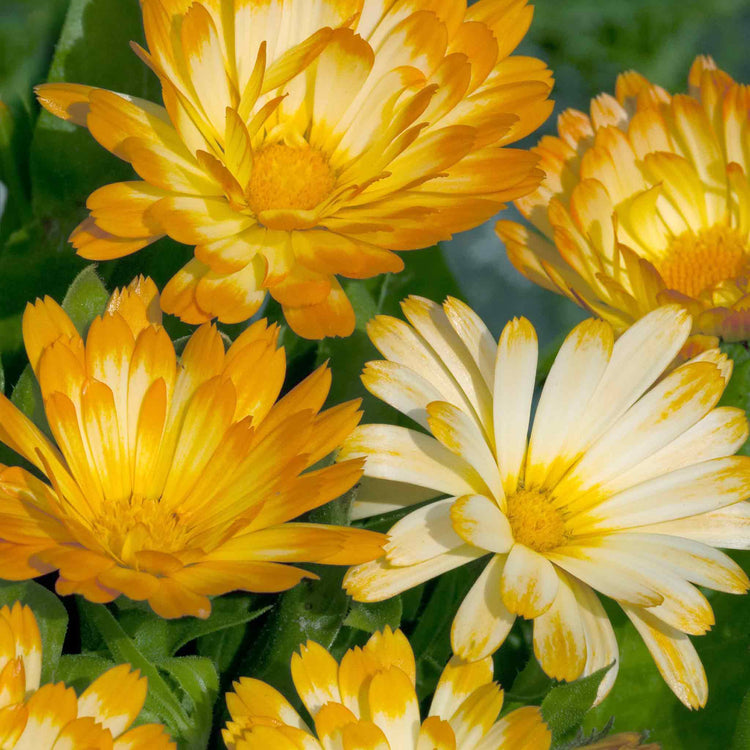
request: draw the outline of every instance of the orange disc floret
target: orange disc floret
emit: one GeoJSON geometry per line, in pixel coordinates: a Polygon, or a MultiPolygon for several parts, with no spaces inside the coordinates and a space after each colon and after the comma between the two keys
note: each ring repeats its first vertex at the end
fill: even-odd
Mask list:
{"type": "Polygon", "coordinates": [[[88,128],[99,144],[131,164],[140,179],[107,185],[88,196],[89,217],[72,232],[71,240],[81,256],[100,261],[133,253],[165,235],[195,247],[195,256],[168,284],[161,299],[165,310],[191,323],[244,321],[257,312],[268,291],[282,306],[289,325],[303,337],[348,336],[354,328],[354,312],[336,277],[366,278],[403,269],[403,261],[393,252],[427,247],[491,218],[505,202],[534,190],[542,178],[533,153],[508,147],[537,128],[550,114],[551,73],[540,60],[512,54],[530,26],[533,10],[526,0],[481,0],[467,8],[466,1],[387,3],[376,0],[290,0],[283,2],[143,0],[141,4],[148,51],[133,47],[160,79],[164,106],[89,86],[57,82],[37,87],[40,103],[54,115],[88,128]]]}
{"type": "Polygon", "coordinates": [[[62,308],[48,297],[26,307],[23,326],[28,357],[39,382],[53,443],[7,399],[0,396],[0,439],[46,475],[46,482],[18,467],[0,468],[0,577],[16,581],[58,570],[57,590],[61,595],[77,593],[94,602],[108,602],[120,595],[148,602],[162,617],[209,616],[210,597],[236,590],[271,592],[286,590],[311,573],[287,563],[308,562],[347,564],[379,556],[382,535],[358,529],[288,521],[345,493],[361,477],[362,461],[311,469],[335,449],[361,419],[357,400],[322,411],[330,386],[330,371],[323,366],[278,400],[285,375],[285,354],[277,345],[278,328],[261,320],[248,327],[226,351],[220,333],[208,323],[191,336],[180,358],[161,323],[157,289],[151,280],[140,278],[113,295],[105,313],[91,323],[85,343],[62,308]]]}

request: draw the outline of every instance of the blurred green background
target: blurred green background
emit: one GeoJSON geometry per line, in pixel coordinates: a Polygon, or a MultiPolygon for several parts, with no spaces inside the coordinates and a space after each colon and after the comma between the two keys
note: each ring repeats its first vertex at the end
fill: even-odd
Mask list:
{"type": "MultiPolygon", "coordinates": [[[[38,112],[31,86],[48,79],[92,84],[158,100],[157,82],[129,49],[128,40],[143,41],[136,0],[0,0],[0,212],[0,353],[9,392],[25,364],[21,347],[20,318],[25,302],[45,293],[61,299],[71,281],[87,263],[76,257],[65,238],[85,215],[86,196],[100,185],[130,176],[130,168],[103,151],[86,132],[38,112]]],[[[683,90],[690,63],[697,53],[709,54],[736,79],[749,82],[750,0],[536,0],[536,18],[520,52],[544,58],[556,73],[555,113],[542,130],[523,145],[532,146],[542,132],[553,132],[556,114],[568,106],[586,110],[591,97],[602,91],[612,91],[617,73],[633,67],[670,90],[683,90]]],[[[666,750],[750,749],[750,743],[731,745],[747,684],[750,612],[747,597],[713,596],[718,624],[710,635],[695,639],[709,675],[711,696],[706,711],[690,713],[668,691],[634,632],[612,608],[625,662],[613,694],[589,716],[588,727],[602,726],[615,715],[617,731],[649,729],[666,750]]],[[[543,347],[550,348],[582,315],[572,304],[525,281],[510,266],[490,222],[445,244],[442,252],[464,298],[481,314],[496,335],[511,316],[526,315],[538,329],[543,347]]],[[[124,283],[146,268],[161,285],[190,255],[191,250],[165,240],[133,257],[99,266],[99,272],[109,284],[124,283]]],[[[354,395],[361,358],[370,352],[360,330],[349,342],[331,342],[319,347],[316,357],[334,355],[342,397],[354,395]]],[[[426,278],[438,264],[421,254],[392,286],[390,294],[413,292],[437,296],[453,286],[453,280],[426,278]]],[[[360,310],[370,309],[365,286],[361,286],[360,310]]],[[[750,727],[750,706],[746,700],[743,716],[750,727]]]]}

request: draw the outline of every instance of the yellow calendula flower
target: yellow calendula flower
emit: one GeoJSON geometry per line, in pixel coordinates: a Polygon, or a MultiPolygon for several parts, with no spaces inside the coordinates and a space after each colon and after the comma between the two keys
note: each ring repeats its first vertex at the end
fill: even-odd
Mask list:
{"type": "Polygon", "coordinates": [[[708,58],[699,57],[691,67],[688,95],[671,95],[634,72],[624,73],[617,81],[616,98],[603,93],[591,102],[591,116],[570,109],[558,121],[559,137],[543,137],[535,149],[547,176],[537,191],[517,201],[518,208],[539,232],[509,221],[498,222],[497,230],[515,267],[533,282],[561,293],[613,324],[618,332],[660,305],[676,301],[692,313],[694,333],[734,340],[750,339],[750,88],[736,83],[708,58]]]}
{"type": "MultiPolygon", "coordinates": [[[[392,526],[384,558],[350,569],[343,583],[357,601],[380,601],[472,561],[486,559],[486,566],[457,611],[451,633],[453,651],[466,660],[486,657],[502,644],[518,615],[533,621],[533,649],[543,669],[555,679],[573,680],[619,660],[615,634],[596,592],[616,600],[644,640],[666,682],[688,707],[703,706],[707,697],[706,673],[688,636],[704,634],[714,623],[712,608],[696,585],[743,594],[750,584],[740,566],[714,547],[750,548],[750,476],[750,457],[733,455],[749,436],[743,410],[716,406],[731,373],[731,362],[715,348],[670,371],[670,367],[691,331],[691,316],[674,304],[647,314],[615,342],[612,325],[600,320],[585,320],[569,334],[553,363],[531,421],[538,351],[535,329],[523,318],[506,324],[498,344],[477,315],[460,301],[449,298],[443,306],[412,296],[402,304],[409,323],[382,315],[370,323],[370,338],[386,359],[367,364],[362,382],[375,395],[413,419],[431,434],[399,426],[374,424],[357,427],[338,454],[341,461],[366,456],[365,475],[375,481],[363,489],[353,515],[363,517],[424,502],[392,526]]],[[[617,668],[609,670],[600,689],[600,699],[612,688],[617,668]]]]}
{"type": "Polygon", "coordinates": [[[222,733],[228,750],[256,750],[305,748],[309,750],[549,750],[551,734],[537,707],[527,707],[515,710],[498,719],[503,702],[503,691],[493,680],[493,665],[490,657],[469,663],[453,658],[442,673],[426,719],[420,725],[420,713],[416,690],[416,664],[410,644],[401,631],[388,629],[374,634],[365,646],[347,650],[339,664],[323,647],[309,640],[291,660],[292,677],[299,696],[314,722],[314,733],[287,700],[276,690],[262,681],[246,678],[234,683],[235,692],[227,694],[227,704],[231,717],[222,733]]]}
{"type": "Polygon", "coordinates": [[[147,692],[147,679],[126,664],[113,667],[99,677],[78,697],[73,689],[62,683],[40,685],[42,661],[42,642],[37,622],[31,609],[16,602],[12,608],[5,606],[0,609],[0,747],[21,750],[50,750],[60,748],[85,748],[89,750],[110,750],[114,747],[132,750],[172,750],[176,747],[161,724],[144,724],[129,730],[143,708],[147,692]]]}
{"type": "Polygon", "coordinates": [[[393,251],[426,247],[492,217],[505,201],[533,191],[543,176],[530,152],[503,148],[535,130],[550,114],[551,73],[540,60],[511,55],[530,25],[533,9],[523,0],[481,0],[467,9],[466,0],[422,0],[407,3],[367,0],[141,0],[148,51],[135,50],[159,77],[165,106],[79,84],[50,84],[37,88],[41,104],[56,115],[88,128],[105,148],[130,163],[142,180],[106,185],[88,197],[90,216],[71,235],[80,255],[99,261],[135,252],[165,234],[195,247],[195,256],[167,285],[162,299],[163,309],[191,323],[245,321],[260,307],[267,290],[281,304],[290,326],[302,337],[348,336],[354,328],[354,312],[336,277],[365,278],[402,269],[403,263],[393,251]]]}
{"type": "Polygon", "coordinates": [[[0,439],[48,477],[46,483],[20,467],[0,468],[0,578],[20,581],[58,569],[57,593],[77,593],[94,602],[109,602],[121,594],[135,600],[146,600],[161,617],[208,616],[211,606],[208,597],[238,590],[275,593],[289,588],[311,573],[282,563],[309,562],[349,564],[375,558],[379,553],[382,536],[354,528],[286,522],[339,496],[357,481],[362,471],[359,461],[305,471],[335,449],[361,418],[356,401],[320,411],[330,387],[330,372],[323,366],[277,401],[285,374],[285,354],[276,347],[277,328],[261,320],[251,325],[226,351],[219,332],[208,323],[192,335],[179,359],[160,321],[158,293],[151,279],[140,279],[113,295],[105,313],[92,322],[85,343],[64,311],[50,297],[27,306],[22,323],[27,353],[40,386],[53,443],[6,398],[0,396],[0,439]]]}

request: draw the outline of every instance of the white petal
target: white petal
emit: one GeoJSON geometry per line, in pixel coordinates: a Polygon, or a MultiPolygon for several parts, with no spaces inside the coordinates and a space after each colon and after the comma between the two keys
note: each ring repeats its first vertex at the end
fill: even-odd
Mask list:
{"type": "Polygon", "coordinates": [[[646,610],[623,605],[623,609],[643,639],[665,681],[682,703],[694,709],[704,706],[708,696],[708,687],[705,672],[699,657],[688,636],[672,628],[651,615],[646,610]]]}
{"type": "Polygon", "coordinates": [[[580,419],[604,372],[611,355],[614,339],[612,327],[603,321],[590,319],[582,322],[568,335],[557,355],[545,383],[535,415],[526,464],[525,482],[527,487],[535,487],[553,483],[561,476],[576,457],[563,454],[563,448],[570,432],[580,427],[580,419]]]}
{"type": "Polygon", "coordinates": [[[750,458],[743,456],[733,456],[704,462],[678,470],[628,489],[581,513],[567,519],[568,527],[576,534],[587,534],[599,531],[623,529],[682,518],[717,509],[750,497],[750,458]]]}
{"type": "Polygon", "coordinates": [[[582,582],[571,581],[572,588],[580,608],[579,612],[585,633],[586,640],[587,658],[583,673],[584,677],[606,666],[612,665],[604,677],[598,689],[595,705],[599,704],[610,691],[615,682],[619,667],[619,652],[616,637],[609,618],[594,591],[582,582]]]}
{"type": "Polygon", "coordinates": [[[492,500],[482,495],[469,495],[457,499],[451,508],[450,514],[454,530],[463,540],[475,546],[491,552],[502,553],[507,553],[513,545],[513,538],[511,529],[507,518],[492,500]]]}
{"type": "Polygon", "coordinates": [[[434,436],[453,453],[461,457],[474,468],[481,477],[490,493],[500,502],[504,501],[504,496],[497,464],[484,436],[475,421],[458,408],[444,401],[438,401],[428,405],[427,409],[429,426],[434,436]]]}
{"type": "Polygon", "coordinates": [[[535,385],[538,351],[538,343],[535,330],[528,320],[523,318],[513,320],[504,327],[498,346],[493,393],[494,427],[496,454],[505,493],[509,495],[516,491],[526,452],[530,414],[535,385]]]}
{"type": "Polygon", "coordinates": [[[468,545],[464,545],[447,553],[415,565],[400,567],[390,565],[384,557],[377,560],[350,568],[344,578],[343,585],[346,591],[357,601],[375,602],[384,600],[418,585],[437,576],[473,561],[487,554],[468,545]]]}
{"type": "Polygon", "coordinates": [[[672,535],[711,545],[731,549],[750,549],[750,502],[741,502],[717,510],[671,521],[638,527],[633,531],[672,535]]]}
{"type": "Polygon", "coordinates": [[[395,524],[388,533],[388,540],[385,549],[388,562],[394,565],[403,566],[422,562],[463,545],[463,541],[454,530],[452,525],[451,508],[456,499],[452,497],[428,504],[411,512],[395,524]]]}
{"type": "Polygon", "coordinates": [[[611,426],[656,380],[673,360],[689,335],[692,322],[690,316],[678,305],[669,305],[657,309],[640,319],[619,338],[613,349],[611,358],[594,394],[588,404],[566,446],[566,453],[576,454],[581,452],[611,426]]]}
{"type": "Polygon", "coordinates": [[[726,457],[735,454],[748,438],[748,426],[744,411],[733,407],[720,407],[712,410],[697,423],[671,442],[627,471],[607,482],[602,492],[613,494],[648,480],[686,466],[713,459],[726,457]]]}
{"type": "Polygon", "coordinates": [[[451,325],[443,309],[438,305],[424,298],[412,295],[402,302],[402,310],[408,320],[431,347],[446,366],[473,407],[484,429],[489,432],[492,424],[492,409],[491,396],[480,371],[466,347],[451,325]]]}
{"type": "Polygon", "coordinates": [[[352,504],[351,519],[355,520],[398,510],[438,497],[442,494],[440,491],[411,484],[364,476],[356,487],[355,499],[352,504]]]}
{"type": "Polygon", "coordinates": [[[442,306],[452,326],[465,345],[483,376],[484,382],[491,393],[494,386],[494,371],[497,345],[493,336],[479,316],[465,303],[449,295],[442,306]]]}
{"type": "Polygon", "coordinates": [[[429,430],[426,408],[428,403],[443,399],[437,389],[423,377],[404,365],[385,360],[367,363],[361,377],[363,383],[369,392],[429,430]]]}
{"type": "Polygon", "coordinates": [[[559,577],[552,564],[543,556],[521,544],[515,544],[510,552],[502,575],[501,588],[504,605],[512,612],[529,619],[539,616],[551,606],[557,593],[559,582],[559,577]]]}
{"type": "Polygon", "coordinates": [[[461,604],[454,618],[451,630],[451,643],[453,651],[468,662],[484,658],[494,653],[503,643],[516,619],[516,615],[509,612],[503,602],[500,592],[500,585],[506,556],[494,555],[461,604]]]}
{"type": "Polygon", "coordinates": [[[567,575],[559,571],[559,587],[554,602],[548,610],[533,620],[533,636],[534,652],[545,673],[557,680],[572,681],[581,676],[587,660],[587,653],[584,627],[581,618],[580,609],[567,575]]]}
{"type": "Polygon", "coordinates": [[[438,684],[434,692],[428,716],[437,716],[447,722],[467,697],[477,689],[493,681],[493,663],[491,657],[469,662],[461,660],[458,656],[453,656],[441,674],[438,684]]]}
{"type": "Polygon", "coordinates": [[[457,496],[485,491],[484,483],[471,466],[432,437],[409,429],[390,425],[361,425],[354,430],[340,450],[338,456],[339,461],[366,456],[365,472],[367,476],[398,481],[439,490],[440,494],[448,494],[457,496]]]}
{"type": "MultiPolygon", "coordinates": [[[[578,506],[575,499],[590,491],[595,498],[598,488],[609,480],[630,469],[686,431],[708,413],[718,400],[725,386],[720,371],[713,364],[702,362],[682,366],[670,374],[637,402],[597,441],[586,452],[579,462],[571,469],[554,489],[554,495],[569,508],[578,506]]],[[[582,497],[581,504],[590,504],[593,497],[582,497]]]]}

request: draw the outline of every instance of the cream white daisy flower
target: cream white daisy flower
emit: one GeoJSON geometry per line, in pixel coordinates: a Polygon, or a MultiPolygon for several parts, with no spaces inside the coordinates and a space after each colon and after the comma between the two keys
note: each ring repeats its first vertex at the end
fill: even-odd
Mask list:
{"type": "MultiPolygon", "coordinates": [[[[363,425],[353,433],[339,454],[339,461],[364,456],[368,481],[354,509],[359,518],[424,502],[392,526],[384,558],[352,568],[345,579],[345,589],[360,601],[380,601],[474,560],[484,558],[488,563],[457,611],[451,633],[453,649],[462,659],[481,659],[500,647],[518,615],[533,621],[534,651],[546,673],[557,679],[573,680],[619,660],[615,634],[597,593],[617,601],[645,641],[664,679],[682,702],[693,708],[706,704],[707,678],[689,635],[703,635],[715,623],[711,607],[697,586],[744,594],[750,583],[740,567],[716,547],[747,548],[750,543],[750,457],[732,456],[747,439],[748,425],[742,409],[716,407],[731,374],[731,362],[715,349],[670,370],[691,329],[691,317],[676,305],[659,308],[632,326],[616,341],[610,323],[586,319],[569,334],[553,363],[531,421],[538,353],[537,336],[529,321],[513,319],[496,342],[478,316],[464,304],[450,297],[443,306],[412,296],[402,304],[408,323],[382,315],[371,322],[368,333],[386,360],[368,363],[363,375],[366,388],[432,433],[390,425],[363,425]]],[[[600,689],[600,699],[611,689],[617,668],[610,669],[600,689]]]]}

